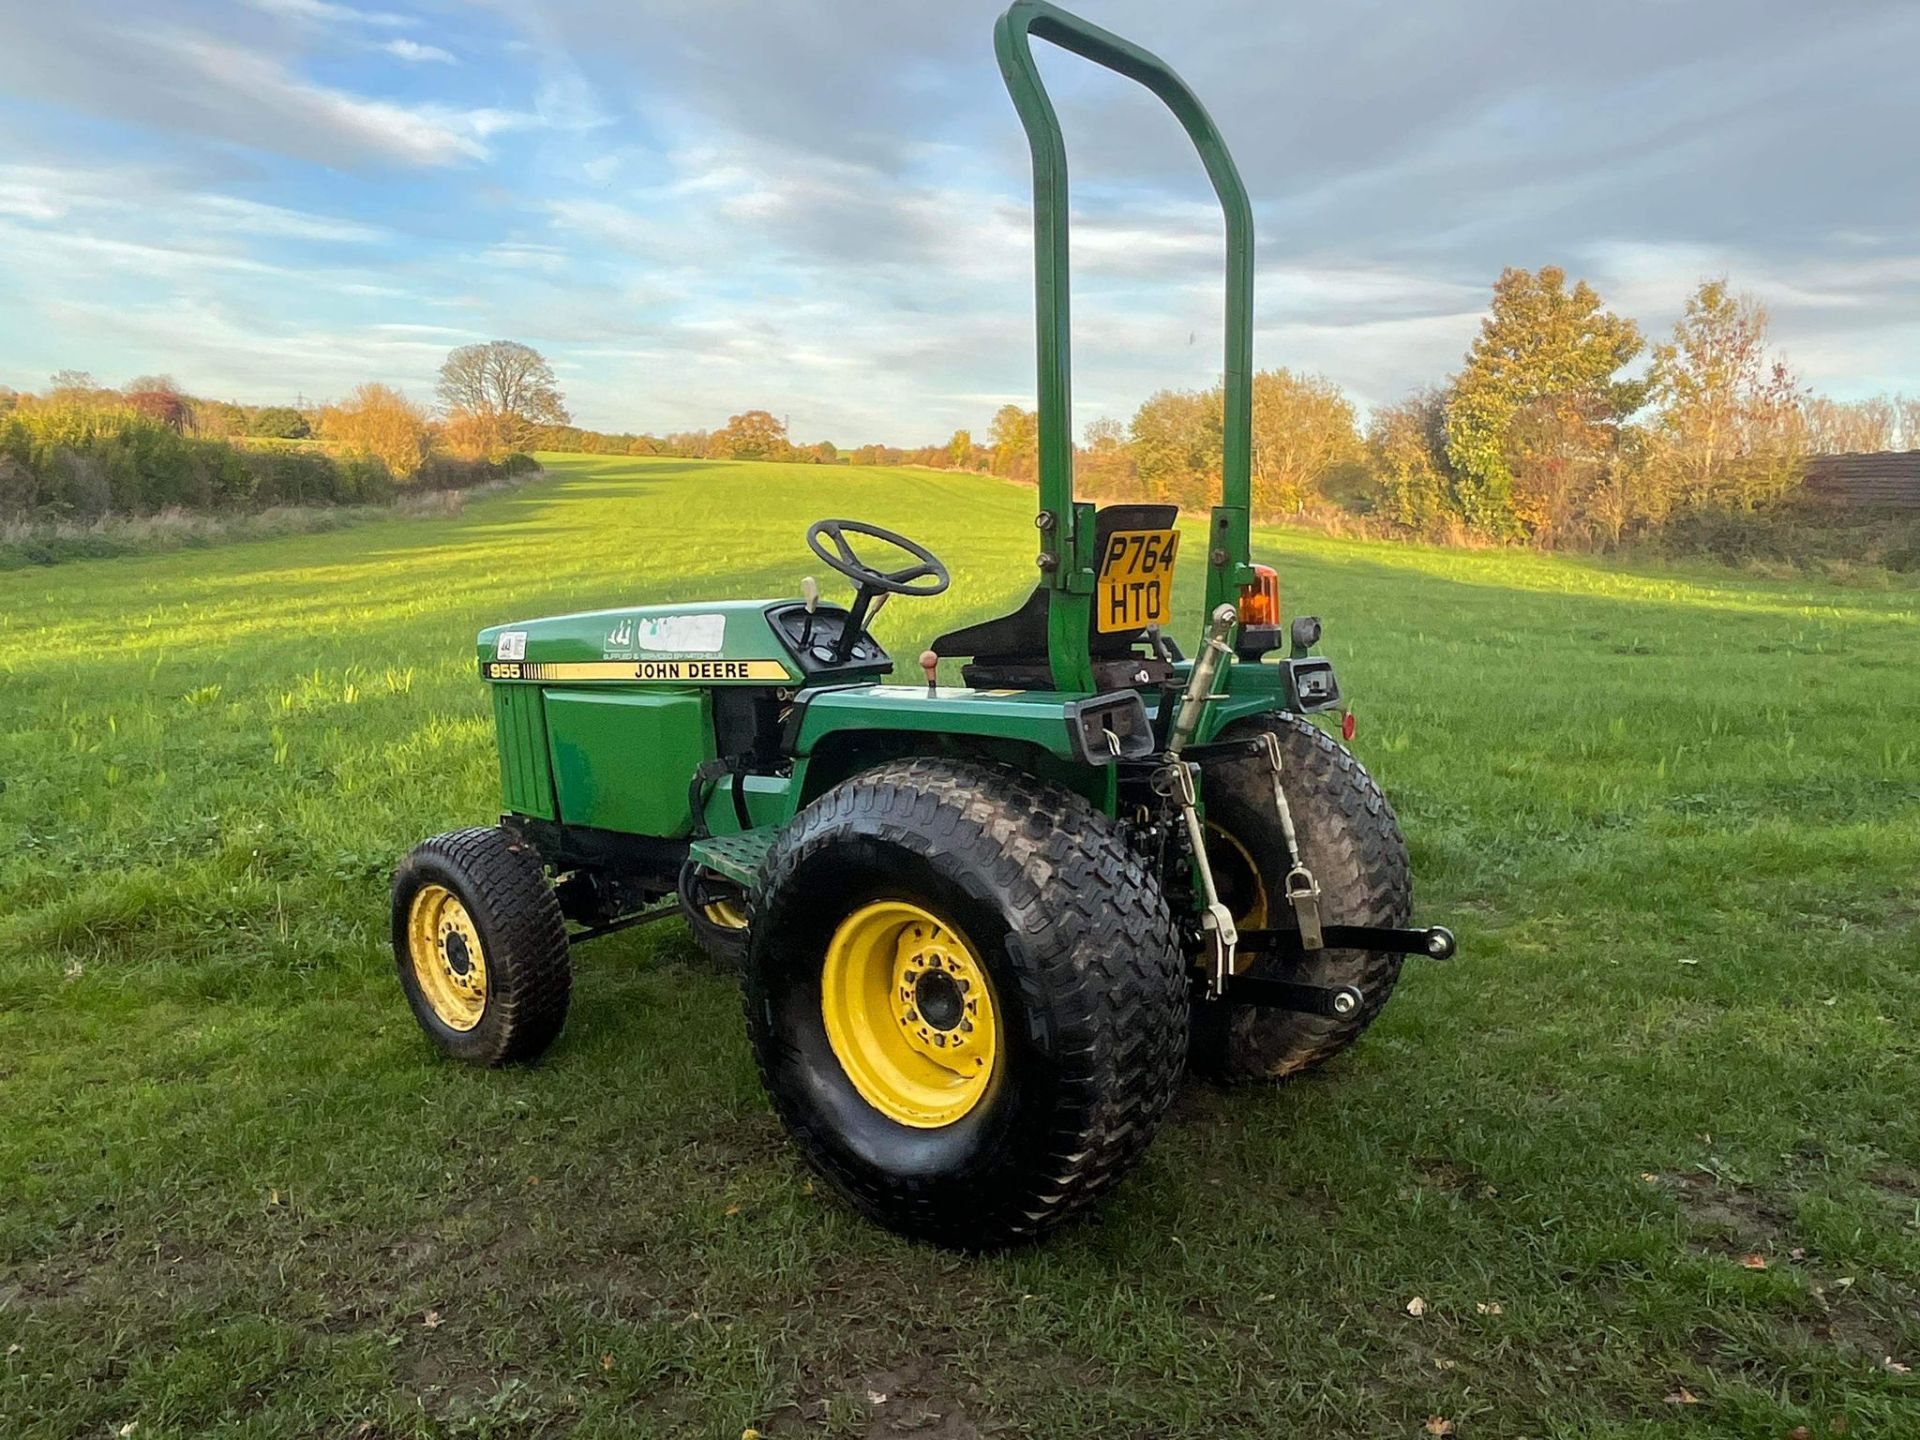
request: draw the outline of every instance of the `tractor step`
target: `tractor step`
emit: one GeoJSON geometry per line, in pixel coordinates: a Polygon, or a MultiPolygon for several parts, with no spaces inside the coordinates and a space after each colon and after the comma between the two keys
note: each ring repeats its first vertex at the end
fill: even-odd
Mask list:
{"type": "Polygon", "coordinates": [[[696,864],[744,887],[751,888],[757,881],[762,862],[782,832],[781,826],[764,826],[729,835],[704,837],[691,843],[690,854],[696,864]]]}

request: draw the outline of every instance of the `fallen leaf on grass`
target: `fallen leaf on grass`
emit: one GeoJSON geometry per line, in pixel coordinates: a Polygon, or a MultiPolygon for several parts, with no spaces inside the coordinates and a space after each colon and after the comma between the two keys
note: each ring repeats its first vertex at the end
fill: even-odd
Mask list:
{"type": "Polygon", "coordinates": [[[1657,1185],[1660,1180],[1660,1176],[1654,1172],[1642,1172],[1640,1176],[1643,1182],[1652,1185],[1657,1185]]]}
{"type": "Polygon", "coordinates": [[[610,1371],[614,1367],[615,1361],[615,1356],[610,1352],[603,1354],[600,1358],[600,1365],[602,1369],[610,1371]]]}
{"type": "Polygon", "coordinates": [[[1405,1306],[1406,1313],[1415,1318],[1420,1318],[1426,1313],[1427,1305],[1424,1298],[1416,1295],[1405,1306]]]}
{"type": "Polygon", "coordinates": [[[870,1404],[877,1407],[883,1404],[887,1401],[888,1397],[886,1393],[870,1390],[867,1393],[867,1397],[870,1404]]]}
{"type": "Polygon", "coordinates": [[[724,1214],[729,1217],[738,1215],[742,1207],[738,1204],[733,1204],[726,1207],[724,1214]]]}
{"type": "Polygon", "coordinates": [[[1758,1253],[1747,1253],[1741,1257],[1740,1263],[1742,1267],[1752,1270],[1766,1270],[1767,1262],[1764,1256],[1758,1253]]]}
{"type": "Polygon", "coordinates": [[[1796,1261],[1800,1261],[1806,1259],[1806,1252],[1804,1248],[1798,1247],[1794,1247],[1790,1252],[1790,1258],[1796,1261]]]}
{"type": "Polygon", "coordinates": [[[1810,1428],[1805,1425],[1798,1425],[1788,1432],[1787,1440],[1811,1440],[1810,1428]]]}
{"type": "Polygon", "coordinates": [[[442,1322],[442,1318],[438,1310],[429,1310],[423,1318],[423,1327],[429,1329],[438,1329],[442,1322]]]}
{"type": "Polygon", "coordinates": [[[1695,1405],[1700,1403],[1699,1398],[1685,1387],[1681,1386],[1671,1393],[1664,1397],[1666,1403],[1674,1405],[1695,1405]]]}
{"type": "Polygon", "coordinates": [[[1888,1356],[1883,1359],[1883,1368],[1890,1373],[1903,1375],[1910,1372],[1911,1367],[1888,1356]]]}
{"type": "Polygon", "coordinates": [[[1502,1306],[1497,1302],[1476,1302],[1476,1312],[1480,1314],[1497,1316],[1503,1313],[1502,1306]]]}
{"type": "Polygon", "coordinates": [[[1436,1368],[1445,1371],[1452,1370],[1457,1368],[1457,1362],[1447,1359],[1439,1357],[1435,1357],[1433,1362],[1436,1368]]]}
{"type": "Polygon", "coordinates": [[[1431,1436],[1442,1437],[1452,1436],[1456,1433],[1453,1421],[1436,1415],[1428,1417],[1424,1426],[1425,1432],[1431,1436]]]}

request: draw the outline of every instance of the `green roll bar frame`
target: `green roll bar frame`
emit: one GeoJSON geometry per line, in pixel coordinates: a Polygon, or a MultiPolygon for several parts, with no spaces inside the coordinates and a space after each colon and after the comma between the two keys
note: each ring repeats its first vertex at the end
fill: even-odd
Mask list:
{"type": "Polygon", "coordinates": [[[1039,527],[1044,539],[1038,561],[1049,595],[1049,661],[1056,687],[1068,690],[1092,690],[1090,615],[1099,557],[1093,555],[1094,505],[1073,500],[1068,172],[1062,130],[1032,54],[1034,36],[1142,84],[1166,104],[1194,144],[1221,205],[1225,222],[1225,329],[1222,502],[1211,512],[1205,614],[1237,601],[1239,588],[1253,580],[1250,558],[1251,363],[1253,232],[1251,209],[1242,180],[1216,124],[1195,94],[1162,59],[1122,38],[1042,0],[1016,0],[995,23],[995,50],[1005,83],[1028,138],[1033,172],[1038,388],[1039,527]]]}

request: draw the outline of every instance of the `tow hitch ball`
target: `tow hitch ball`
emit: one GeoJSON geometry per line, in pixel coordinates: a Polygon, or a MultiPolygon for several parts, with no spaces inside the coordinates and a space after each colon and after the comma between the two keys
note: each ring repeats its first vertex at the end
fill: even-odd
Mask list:
{"type": "MultiPolygon", "coordinates": [[[[1228,982],[1225,995],[1235,1003],[1282,1009],[1340,1019],[1354,1016],[1364,1007],[1366,997],[1360,988],[1352,985],[1323,986],[1266,976],[1237,975],[1228,982]]],[[[1323,944],[1326,949],[1353,949],[1414,955],[1439,960],[1452,959],[1458,948],[1451,930],[1437,926],[1420,929],[1363,926],[1327,925],[1323,927],[1323,944]]],[[[1307,954],[1300,932],[1293,930],[1240,930],[1237,949],[1246,954],[1268,954],[1291,960],[1302,960],[1307,954]]]]}

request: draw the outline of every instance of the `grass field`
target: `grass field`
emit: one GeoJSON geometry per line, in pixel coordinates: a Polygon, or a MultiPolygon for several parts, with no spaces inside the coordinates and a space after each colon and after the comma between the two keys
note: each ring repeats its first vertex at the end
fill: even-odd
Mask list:
{"type": "Polygon", "coordinates": [[[539,1068],[484,1073],[439,1060],[402,1007],[385,938],[388,873],[417,838],[495,813],[494,758],[470,641],[482,623],[626,601],[795,592],[808,519],[842,513],[902,528],[942,552],[957,574],[948,597],[890,605],[879,628],[906,664],[932,632],[1012,603],[1032,577],[1031,492],[971,476],[557,457],[549,479],[432,520],[0,576],[0,1436],[714,1435],[1421,1436],[1552,1437],[1920,1435],[1920,1259],[1920,605],[1915,594],[1262,534],[1256,547],[1281,569],[1289,612],[1318,611],[1361,722],[1356,747],[1395,800],[1414,852],[1419,918],[1459,930],[1460,961],[1412,967],[1380,1025],[1326,1071],[1274,1090],[1189,1086],[1146,1164],[1096,1217],[1035,1250],[972,1260],[895,1242],[815,1190],[784,1144],[758,1090],[731,986],[703,969],[677,923],[582,951],[569,1030],[539,1068]]]}

